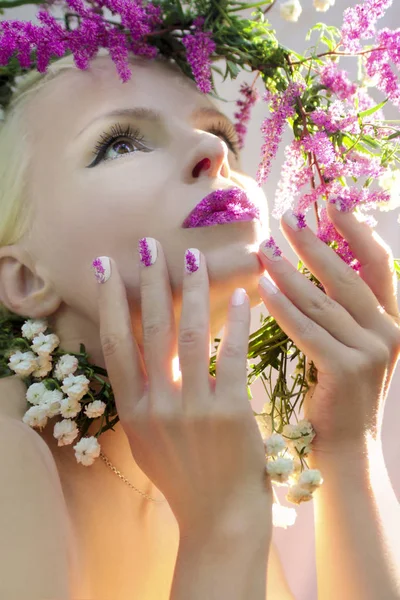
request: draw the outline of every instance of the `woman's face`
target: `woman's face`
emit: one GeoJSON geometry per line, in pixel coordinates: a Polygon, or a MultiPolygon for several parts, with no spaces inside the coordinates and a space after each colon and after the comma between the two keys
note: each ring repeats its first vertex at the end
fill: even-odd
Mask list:
{"type": "Polygon", "coordinates": [[[94,257],[106,255],[114,259],[125,283],[133,320],[140,310],[139,261],[137,250],[138,239],[145,236],[156,238],[161,244],[166,255],[176,307],[180,307],[184,254],[186,248],[197,247],[206,257],[209,272],[211,312],[215,327],[222,327],[229,298],[235,287],[240,286],[247,290],[253,305],[258,304],[257,282],[262,269],[256,254],[257,246],[268,231],[266,198],[254,180],[241,172],[240,162],[227,142],[230,127],[229,119],[216,113],[215,105],[188,78],[158,62],[132,60],[132,79],[123,85],[119,78],[114,63],[106,56],[92,62],[90,71],[73,70],[62,74],[40,91],[27,109],[28,125],[34,151],[29,176],[29,192],[36,209],[32,230],[22,244],[32,258],[37,275],[49,285],[60,301],[59,312],[65,337],[83,337],[82,323],[87,320],[98,327],[96,282],[90,268],[94,257]],[[202,199],[215,189],[240,186],[261,210],[261,220],[195,228],[182,228],[182,222],[202,199]],[[114,134],[122,136],[95,155],[105,136],[114,134]],[[208,170],[194,169],[206,157],[212,162],[208,170]],[[129,139],[129,133],[137,133],[138,141],[129,139]],[[117,110],[137,112],[117,115],[117,110]],[[147,114],[138,114],[145,107],[147,114]]]}

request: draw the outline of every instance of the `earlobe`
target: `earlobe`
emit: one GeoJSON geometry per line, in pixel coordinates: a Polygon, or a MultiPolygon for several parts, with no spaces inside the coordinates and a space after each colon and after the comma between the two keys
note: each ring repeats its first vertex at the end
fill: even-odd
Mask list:
{"type": "Polygon", "coordinates": [[[26,251],[15,246],[0,247],[0,301],[9,310],[16,314],[32,318],[43,318],[54,313],[60,305],[62,301],[50,281],[44,280],[35,270],[30,257],[26,251]]]}

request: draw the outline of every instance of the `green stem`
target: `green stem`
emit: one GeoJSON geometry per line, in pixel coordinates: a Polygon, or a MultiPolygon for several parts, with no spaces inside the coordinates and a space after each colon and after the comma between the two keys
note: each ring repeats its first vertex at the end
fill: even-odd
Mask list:
{"type": "MultiPolygon", "coordinates": [[[[250,4],[246,3],[236,3],[239,5],[238,8],[230,9],[229,11],[230,13],[237,12],[244,10],[244,9],[253,8],[266,5],[266,4],[270,4],[272,5],[276,2],[274,0],[271,2],[267,0],[250,4]]],[[[266,10],[271,10],[269,9],[273,6],[269,6],[266,10]]]]}

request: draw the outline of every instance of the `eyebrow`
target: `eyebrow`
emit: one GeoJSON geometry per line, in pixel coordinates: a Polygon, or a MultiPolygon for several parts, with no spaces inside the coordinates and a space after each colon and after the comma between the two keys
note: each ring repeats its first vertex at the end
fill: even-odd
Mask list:
{"type": "MultiPolygon", "coordinates": [[[[156,123],[161,123],[162,119],[161,113],[159,111],[145,107],[134,107],[136,108],[121,109],[117,109],[99,116],[94,119],[78,133],[75,139],[79,137],[90,127],[97,121],[118,117],[127,117],[144,120],[150,120],[156,123]]],[[[233,125],[230,119],[223,113],[212,107],[202,107],[195,110],[192,114],[193,118],[207,116],[216,118],[220,118],[233,125]]]]}

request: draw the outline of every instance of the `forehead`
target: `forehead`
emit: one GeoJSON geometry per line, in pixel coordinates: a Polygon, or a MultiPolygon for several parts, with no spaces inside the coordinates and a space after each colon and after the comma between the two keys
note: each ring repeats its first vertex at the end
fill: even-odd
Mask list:
{"type": "Polygon", "coordinates": [[[200,107],[216,107],[210,98],[198,91],[194,82],[174,68],[157,61],[132,59],[130,66],[132,73],[131,79],[123,84],[116,70],[116,66],[108,56],[93,60],[86,72],[76,68],[63,72],[41,89],[30,106],[34,119],[28,119],[39,127],[42,135],[53,124],[58,129],[60,123],[68,136],[73,136],[95,118],[111,110],[143,106],[158,111],[166,117],[177,117],[189,121],[194,110],[200,107]]]}

